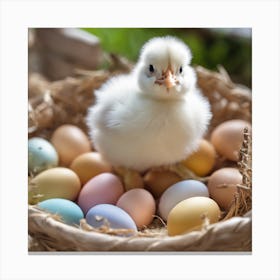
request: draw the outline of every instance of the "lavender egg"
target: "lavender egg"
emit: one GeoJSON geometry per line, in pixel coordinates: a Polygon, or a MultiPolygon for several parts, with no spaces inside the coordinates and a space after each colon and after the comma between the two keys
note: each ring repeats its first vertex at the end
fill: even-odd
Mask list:
{"type": "Polygon", "coordinates": [[[130,229],[136,233],[137,232],[137,228],[135,223],[128,213],[125,212],[125,211],[118,207],[114,205],[108,204],[100,204],[93,207],[87,212],[86,216],[86,220],[88,224],[96,228],[99,228],[106,225],[113,229],[130,229]]]}

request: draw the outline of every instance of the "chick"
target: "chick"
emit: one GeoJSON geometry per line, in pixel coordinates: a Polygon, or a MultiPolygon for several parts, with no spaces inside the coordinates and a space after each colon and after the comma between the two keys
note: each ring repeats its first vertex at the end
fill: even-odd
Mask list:
{"type": "Polygon", "coordinates": [[[196,75],[194,70],[190,65],[192,56],[189,48],[181,41],[174,37],[167,36],[150,39],[143,47],[139,59],[133,70],[130,74],[117,76],[110,79],[96,93],[96,103],[89,108],[86,120],[89,130],[89,134],[96,150],[116,168],[141,172],[154,167],[167,166],[178,163],[197,148],[199,140],[206,131],[212,115],[208,101],[201,95],[196,85],[196,75]]]}

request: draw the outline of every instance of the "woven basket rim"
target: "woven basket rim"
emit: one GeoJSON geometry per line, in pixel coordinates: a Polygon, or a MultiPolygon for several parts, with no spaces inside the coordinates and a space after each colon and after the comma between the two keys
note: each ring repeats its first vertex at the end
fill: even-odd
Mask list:
{"type": "Polygon", "coordinates": [[[132,252],[147,251],[229,251],[250,251],[251,244],[248,238],[251,234],[252,219],[250,211],[242,217],[233,217],[227,220],[218,222],[214,224],[210,224],[200,231],[194,231],[181,235],[175,236],[153,237],[132,236],[130,237],[115,236],[104,233],[95,232],[91,231],[87,231],[81,228],[71,226],[56,220],[48,213],[35,206],[29,205],[28,209],[29,221],[29,229],[31,233],[35,227],[37,232],[46,234],[45,245],[51,247],[52,241],[48,240],[47,235],[51,235],[54,238],[63,241],[60,245],[62,247],[57,250],[74,251],[128,251],[132,252]],[[231,232],[236,234],[237,242],[232,240],[231,232]],[[215,240],[210,236],[215,232],[215,240]]]}

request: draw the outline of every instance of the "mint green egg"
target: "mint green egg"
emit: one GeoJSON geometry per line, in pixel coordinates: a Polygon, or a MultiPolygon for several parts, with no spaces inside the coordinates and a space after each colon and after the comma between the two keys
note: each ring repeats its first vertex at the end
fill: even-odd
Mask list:
{"type": "Polygon", "coordinates": [[[51,199],[45,200],[37,204],[38,207],[48,212],[59,215],[62,219],[62,221],[70,225],[78,225],[80,224],[80,220],[84,218],[84,216],[83,212],[79,206],[75,203],[69,200],[65,199],[58,198],[55,198],[51,199]]]}
{"type": "Polygon", "coordinates": [[[42,138],[36,137],[35,137],[28,140],[28,169],[29,173],[35,175],[47,169],[58,166],[58,162],[59,160],[58,155],[55,149],[51,143],[46,140],[42,138]]]}

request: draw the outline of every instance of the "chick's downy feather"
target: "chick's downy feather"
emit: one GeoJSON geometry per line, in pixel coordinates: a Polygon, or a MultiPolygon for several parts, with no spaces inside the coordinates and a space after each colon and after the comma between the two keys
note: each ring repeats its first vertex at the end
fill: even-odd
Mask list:
{"type": "Polygon", "coordinates": [[[96,92],[96,103],[88,110],[87,121],[89,133],[95,148],[114,166],[120,166],[129,168],[139,171],[143,171],[149,168],[172,164],[182,160],[196,148],[199,140],[206,131],[211,115],[209,103],[200,93],[196,86],[196,77],[194,71],[190,65],[191,53],[187,46],[180,41],[172,37],[150,39],[143,47],[139,60],[131,74],[114,77],[107,82],[96,92]]]}

